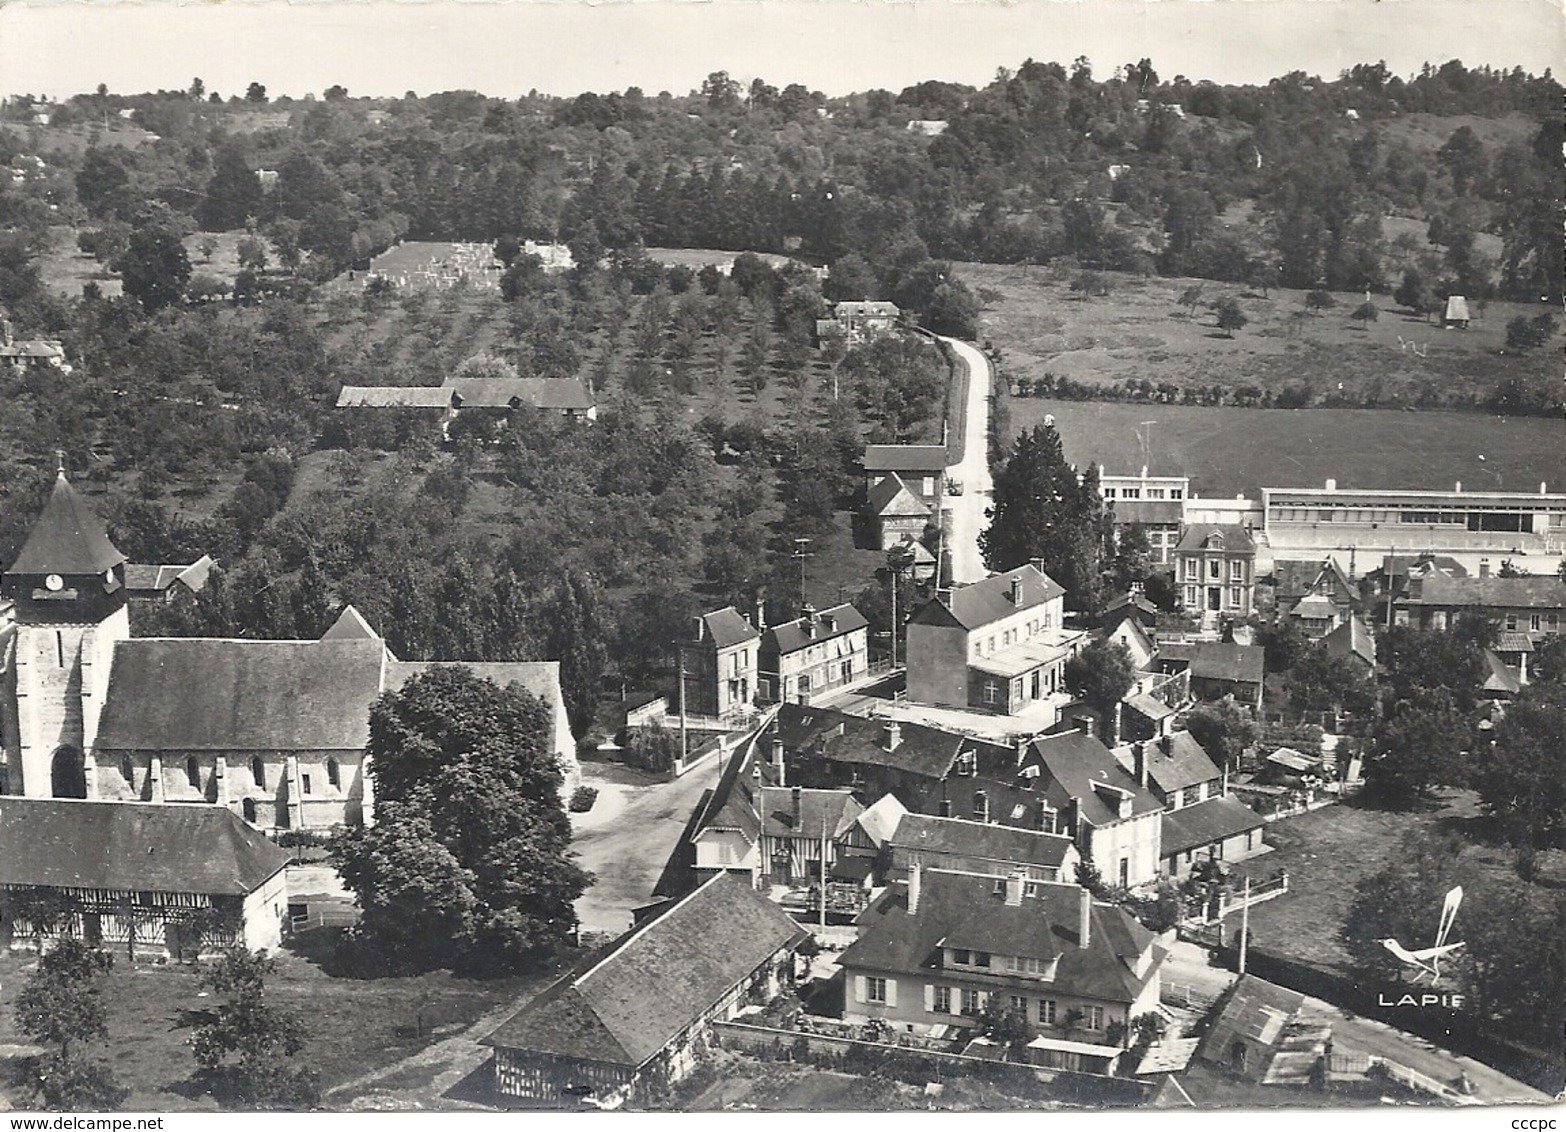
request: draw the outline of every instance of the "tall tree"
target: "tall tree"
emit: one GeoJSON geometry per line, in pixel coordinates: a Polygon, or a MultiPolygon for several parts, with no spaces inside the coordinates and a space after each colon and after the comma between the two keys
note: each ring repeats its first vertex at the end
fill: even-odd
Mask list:
{"type": "Polygon", "coordinates": [[[1467,776],[1464,758],[1471,730],[1451,691],[1443,687],[1413,689],[1408,698],[1391,703],[1375,734],[1375,751],[1366,768],[1367,788],[1385,804],[1403,809],[1419,806],[1436,786],[1461,785],[1467,776]]]}
{"type": "Polygon", "coordinates": [[[247,221],[260,215],[263,203],[263,191],[257,175],[245,153],[237,147],[230,145],[222,148],[216,156],[213,175],[207,183],[205,194],[196,208],[196,218],[203,228],[210,231],[225,231],[244,227],[247,221]]]}
{"type": "Polygon", "coordinates": [[[1129,650],[1119,641],[1097,640],[1067,662],[1064,672],[1067,687],[1082,697],[1083,701],[1107,719],[1135,682],[1135,672],[1129,650]]]}
{"type": "Polygon", "coordinates": [[[980,548],[988,568],[1001,573],[1036,559],[1042,560],[1044,571],[1066,588],[1066,603],[1076,609],[1091,610],[1097,607],[1100,502],[1095,469],[1081,476],[1064,459],[1060,436],[1051,425],[1039,425],[1017,437],[1003,465],[996,474],[989,528],[980,535],[980,548]]]}
{"type": "Polygon", "coordinates": [[[1493,749],[1484,760],[1477,784],[1484,805],[1512,841],[1541,848],[1566,846],[1566,774],[1562,774],[1562,752],[1566,750],[1566,684],[1535,680],[1508,710],[1496,729],[1493,749]]]}
{"type": "Polygon", "coordinates": [[[125,292],[140,302],[150,313],[178,302],[183,296],[191,274],[191,267],[184,247],[176,232],[159,223],[139,228],[132,233],[127,248],[114,262],[114,268],[120,273],[125,292]]]}

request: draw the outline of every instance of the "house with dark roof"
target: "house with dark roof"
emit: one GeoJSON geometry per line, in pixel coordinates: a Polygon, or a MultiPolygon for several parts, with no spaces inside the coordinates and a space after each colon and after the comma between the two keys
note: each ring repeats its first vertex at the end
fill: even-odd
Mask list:
{"type": "Polygon", "coordinates": [[[135,955],[193,956],[241,945],[251,950],[274,949],[280,945],[288,910],[285,870],[289,856],[232,814],[213,807],[176,807],[11,797],[0,800],[0,947],[44,946],[65,936],[135,955]]]}
{"type": "Polygon", "coordinates": [[[1145,465],[1138,475],[1101,474],[1100,493],[1108,516],[1114,526],[1117,538],[1133,525],[1139,525],[1146,534],[1154,561],[1167,566],[1183,528],[1185,500],[1190,496],[1189,478],[1184,476],[1151,476],[1145,465]]]}
{"type": "Polygon", "coordinates": [[[764,629],[759,646],[757,696],[761,703],[807,702],[820,693],[852,683],[868,674],[868,621],[850,604],[844,603],[819,612],[807,604],[799,618],[764,629]]]}
{"type": "Polygon", "coordinates": [[[1013,715],[1063,690],[1064,666],[1087,643],[1086,631],[1064,628],[1063,588],[1035,565],[1029,564],[941,594],[914,611],[907,624],[907,697],[915,703],[1013,715]]]}
{"type": "Polygon", "coordinates": [[[1377,647],[1375,637],[1365,622],[1356,613],[1352,615],[1321,639],[1321,646],[1331,656],[1352,661],[1362,666],[1367,674],[1375,671],[1377,663],[1377,647]]]}
{"type": "Polygon", "coordinates": [[[125,568],[126,583],[129,601],[167,604],[202,591],[217,563],[209,555],[203,555],[190,564],[127,564],[125,568]]]}
{"type": "Polygon", "coordinates": [[[888,477],[896,476],[913,496],[922,502],[935,514],[940,511],[945,490],[945,479],[948,456],[945,445],[872,445],[865,448],[862,458],[867,496],[888,477]]]}
{"type": "Polygon", "coordinates": [[[906,541],[917,541],[932,523],[932,507],[911,491],[896,472],[887,475],[866,492],[866,514],[875,527],[880,548],[886,550],[906,541]]]}
{"type": "Polygon", "coordinates": [[[1532,576],[1506,577],[1481,573],[1479,577],[1453,577],[1438,573],[1412,579],[1406,592],[1392,600],[1393,623],[1421,629],[1450,629],[1463,613],[1476,613],[1493,621],[1502,632],[1527,632],[1536,639],[1566,631],[1566,581],[1556,574],[1532,576]]]}
{"type": "Polygon", "coordinates": [[[1058,1067],[1111,1072],[1130,1018],[1157,1008],[1162,964],[1167,954],[1153,935],[1117,907],[1095,901],[1089,891],[1076,885],[1030,881],[1019,871],[1003,878],[913,865],[905,882],[888,887],[856,921],[857,939],[839,958],[845,973],[845,1020],[861,1024],[877,1018],[902,1031],[926,1034],[942,1026],[974,1027],[992,1000],[1023,1013],[1059,1055],[1083,1053],[1070,1047],[1080,1042],[1112,1051],[1096,1063],[1059,1059],[1058,1067]]]}
{"type": "Polygon", "coordinates": [[[1264,1084],[1303,1083],[1311,1077],[1311,1069],[1322,1059],[1331,1036],[1331,1028],[1304,1023],[1299,1019],[1305,996],[1250,975],[1244,975],[1228,990],[1220,1010],[1197,1051],[1197,1057],[1251,1081],[1264,1084]]]}
{"type": "Polygon", "coordinates": [[[892,875],[905,877],[915,861],[928,868],[1003,876],[1020,870],[1029,880],[1074,883],[1080,855],[1069,835],[956,818],[906,813],[900,820],[888,843],[892,875]]]}
{"type": "Polygon", "coordinates": [[[733,1018],[745,1005],[768,1002],[794,981],[793,951],[810,936],[775,905],[737,879],[719,874],[621,938],[587,967],[558,980],[480,1042],[495,1051],[492,1060],[494,1087],[501,1096],[555,1106],[583,1101],[604,1108],[617,1107],[645,1090],[665,1088],[688,1075],[708,1041],[712,1023],[733,1018]]]}
{"type": "Polygon", "coordinates": [[[894,329],[901,312],[896,304],[888,301],[870,301],[856,300],[833,303],[831,318],[816,320],[817,338],[833,333],[841,334],[847,346],[857,345],[889,333],[894,329]]]}
{"type": "Polygon", "coordinates": [[[1184,672],[1189,674],[1190,694],[1199,700],[1214,701],[1231,697],[1238,703],[1257,711],[1261,709],[1265,668],[1265,651],[1261,646],[1222,642],[1198,641],[1161,643],[1155,662],[1160,671],[1173,674],[1184,672]]]}
{"type": "Polygon", "coordinates": [[[1331,556],[1319,561],[1282,560],[1274,563],[1275,590],[1274,595],[1278,611],[1298,623],[1307,637],[1314,640],[1320,639],[1352,617],[1358,605],[1358,589],[1331,556]]]}
{"type": "Polygon", "coordinates": [[[1175,731],[1155,741],[1126,744],[1114,750],[1115,759],[1163,804],[1160,847],[1163,874],[1177,880],[1187,876],[1198,863],[1208,860],[1238,861],[1265,851],[1263,819],[1229,794],[1226,774],[1222,772],[1188,731],[1175,731]]]}
{"type": "Polygon", "coordinates": [[[756,693],[762,632],[749,618],[729,606],[695,618],[694,639],[681,643],[678,679],[683,681],[685,710],[695,714],[723,718],[747,712],[752,706],[756,693]]]}
{"type": "Polygon", "coordinates": [[[1175,547],[1174,556],[1177,588],[1187,611],[1201,613],[1206,620],[1248,617],[1252,610],[1255,575],[1256,543],[1250,531],[1243,526],[1230,524],[1201,524],[1188,527],[1175,547]]]}

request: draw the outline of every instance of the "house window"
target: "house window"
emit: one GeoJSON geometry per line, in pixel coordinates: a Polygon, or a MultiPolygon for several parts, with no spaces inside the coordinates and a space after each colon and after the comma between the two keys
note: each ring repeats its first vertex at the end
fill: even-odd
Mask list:
{"type": "Polygon", "coordinates": [[[266,784],[263,760],[258,755],[251,758],[250,768],[254,783],[259,788],[265,788],[266,784]]]}
{"type": "Polygon", "coordinates": [[[335,788],[340,788],[341,784],[340,767],[336,759],[329,757],[326,764],[327,775],[329,784],[335,788]]]}
{"type": "Polygon", "coordinates": [[[1183,489],[1177,487],[1169,489],[1169,498],[1172,500],[1179,500],[1183,498],[1183,489]]]}
{"type": "Polygon", "coordinates": [[[1187,585],[1185,588],[1185,603],[1189,606],[1195,606],[1199,600],[1198,587],[1194,585],[1187,585]]]}
{"type": "Polygon", "coordinates": [[[1196,784],[1184,788],[1181,792],[1181,806],[1190,806],[1195,804],[1200,801],[1201,789],[1200,784],[1196,784]]]}
{"type": "Polygon", "coordinates": [[[951,988],[944,986],[934,986],[932,1000],[934,1013],[952,1014],[952,1005],[951,988]]]}
{"type": "Polygon", "coordinates": [[[1057,1004],[1055,1000],[1041,999],[1039,1003],[1039,1023],[1045,1025],[1052,1025],[1056,1024],[1057,1004]]]}
{"type": "Polygon", "coordinates": [[[1236,608],[1241,605],[1241,587],[1235,586],[1229,587],[1229,606],[1236,608]]]}
{"type": "Polygon", "coordinates": [[[998,681],[993,679],[987,679],[984,684],[983,693],[983,697],[984,703],[992,705],[998,703],[1000,696],[1000,685],[998,681]]]}
{"type": "Polygon", "coordinates": [[[1505,621],[1505,628],[1508,630],[1516,630],[1518,623],[1517,612],[1511,611],[1506,614],[1505,621]]]}
{"type": "Polygon", "coordinates": [[[311,775],[307,774],[301,774],[301,787],[303,795],[308,795],[312,793],[311,775]]]}
{"type": "Polygon", "coordinates": [[[1230,563],[1230,579],[1233,581],[1243,581],[1244,577],[1244,562],[1241,560],[1232,560],[1230,563]]]}
{"type": "Polygon", "coordinates": [[[1141,488],[1127,488],[1123,490],[1122,497],[1129,500],[1135,500],[1141,498],[1141,488]]]}
{"type": "Polygon", "coordinates": [[[190,786],[194,788],[199,788],[201,784],[199,763],[196,757],[191,756],[186,759],[186,774],[190,786]]]}
{"type": "Polygon", "coordinates": [[[1159,488],[1149,488],[1147,491],[1147,498],[1150,500],[1163,500],[1165,497],[1165,489],[1159,488]]]}
{"type": "Polygon", "coordinates": [[[877,977],[866,977],[866,996],[868,1002],[884,1004],[887,1002],[887,982],[885,978],[877,977]]]}
{"type": "Polygon", "coordinates": [[[841,678],[844,683],[851,682],[853,678],[853,668],[852,661],[844,661],[841,666],[841,678]]]}
{"type": "Polygon", "coordinates": [[[1215,559],[1210,559],[1207,564],[1208,570],[1208,577],[1212,580],[1219,580],[1221,577],[1221,569],[1222,565],[1221,560],[1215,559]]]}
{"type": "Polygon", "coordinates": [[[121,756],[120,765],[120,770],[122,777],[126,783],[133,783],[134,779],[134,769],[132,759],[128,753],[121,756]]]}
{"type": "Polygon", "coordinates": [[[966,966],[972,964],[972,953],[967,949],[954,949],[953,956],[953,964],[966,966]]]}
{"type": "Polygon", "coordinates": [[[1089,1030],[1097,1031],[1104,1029],[1104,1010],[1101,1006],[1084,1006],[1084,1027],[1089,1030]]]}
{"type": "Polygon", "coordinates": [[[975,951],[973,955],[972,963],[974,967],[989,968],[991,964],[991,957],[990,953],[975,951]]]}
{"type": "Polygon", "coordinates": [[[1199,564],[1197,560],[1193,558],[1185,558],[1183,561],[1185,578],[1189,580],[1195,580],[1199,578],[1199,564]]]}
{"type": "Polygon", "coordinates": [[[1117,489],[1113,487],[1106,487],[1102,489],[1102,497],[1107,500],[1111,500],[1116,498],[1117,489]]]}
{"type": "Polygon", "coordinates": [[[1027,1000],[1024,996],[1010,995],[1008,1001],[1009,1010],[1020,1013],[1025,1017],[1027,1013],[1027,1000]]]}
{"type": "Polygon", "coordinates": [[[981,992],[969,989],[961,989],[961,1014],[971,1016],[980,1014],[983,1009],[981,992]]]}
{"type": "Polygon", "coordinates": [[[1007,968],[1010,972],[1019,973],[1023,970],[1023,962],[1021,957],[1017,956],[1008,956],[1007,968]]]}
{"type": "Polygon", "coordinates": [[[1530,615],[1530,630],[1536,632],[1540,631],[1542,627],[1542,614],[1534,613],[1530,615]]]}

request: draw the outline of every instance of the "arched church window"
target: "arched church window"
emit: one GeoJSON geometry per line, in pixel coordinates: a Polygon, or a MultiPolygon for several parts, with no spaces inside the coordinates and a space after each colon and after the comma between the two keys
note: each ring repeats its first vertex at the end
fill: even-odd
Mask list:
{"type": "Polygon", "coordinates": [[[86,799],[85,768],[81,751],[70,745],[63,745],[54,752],[51,767],[51,793],[54,798],[86,799]]]}
{"type": "Polygon", "coordinates": [[[253,756],[250,764],[252,776],[255,784],[258,788],[265,788],[265,769],[263,761],[259,756],[253,756]]]}
{"type": "Polygon", "coordinates": [[[247,797],[242,800],[242,815],[245,821],[254,824],[257,819],[257,808],[255,799],[247,797]]]}
{"type": "Polygon", "coordinates": [[[329,757],[326,763],[326,767],[328,780],[331,786],[335,788],[341,788],[341,782],[340,767],[337,760],[333,757],[329,757]]]}

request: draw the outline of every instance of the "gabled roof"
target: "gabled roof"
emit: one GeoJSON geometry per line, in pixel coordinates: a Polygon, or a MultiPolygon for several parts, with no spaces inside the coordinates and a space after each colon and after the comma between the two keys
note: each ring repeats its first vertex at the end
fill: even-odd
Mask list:
{"type": "Polygon", "coordinates": [[[223,806],[71,801],[0,797],[0,885],[66,887],[121,891],[247,895],[286,866],[289,856],[223,806]]]}
{"type": "Polygon", "coordinates": [[[1450,295],[1447,300],[1444,315],[1444,321],[1469,321],[1470,317],[1465,295],[1450,295]]]}
{"type": "MultiPolygon", "coordinates": [[[[1264,981],[1252,975],[1244,975],[1236,982],[1206,1038],[1199,1048],[1198,1055],[1205,1060],[1222,1064],[1231,1064],[1231,1047],[1237,1040],[1276,1050],[1282,1042],[1286,1025],[1297,1016],[1304,1002],[1304,995],[1264,981]]],[[[1263,1056],[1259,1065],[1247,1059],[1245,1076],[1260,1080],[1265,1074],[1272,1057],[1263,1056]]]]}
{"type": "Polygon", "coordinates": [[[703,641],[711,643],[715,648],[722,649],[760,638],[763,634],[730,605],[722,609],[701,615],[703,641]]]}
{"type": "Polygon", "coordinates": [[[460,398],[460,404],[465,407],[505,408],[514,403],[539,409],[586,410],[594,407],[594,399],[583,382],[574,378],[494,378],[469,377],[448,379],[443,388],[460,398]]]}
{"type": "Polygon", "coordinates": [[[741,881],[722,872],[652,920],[622,937],[587,971],[561,979],[480,1042],[505,1049],[635,1068],[644,1065],[731,991],[780,952],[797,945],[809,936],[779,908],[741,881]]]}
{"type": "Polygon", "coordinates": [[[758,791],[758,814],[763,834],[775,838],[820,838],[824,830],[827,837],[834,840],[846,832],[864,809],[847,790],[814,789],[764,786],[758,791]]]}
{"type": "Polygon", "coordinates": [[[1156,620],[1159,610],[1157,606],[1140,593],[1128,593],[1117,596],[1106,603],[1100,616],[1100,623],[1107,627],[1116,623],[1125,616],[1138,615],[1150,623],[1156,620]]]}
{"type": "Polygon", "coordinates": [[[16,559],[5,572],[12,575],[48,575],[77,576],[101,574],[126,561],[126,556],[112,544],[101,520],[92,507],[75,493],[62,470],[57,477],[50,496],[16,559]]]}
{"type": "Polygon", "coordinates": [[[345,385],[340,390],[336,407],[390,407],[432,409],[445,409],[450,407],[452,402],[452,390],[438,386],[383,387],[362,387],[345,385]]]}
{"type": "Polygon", "coordinates": [[[1534,652],[1534,647],[1530,633],[1514,630],[1510,631],[1504,630],[1498,633],[1496,638],[1495,651],[1499,653],[1509,653],[1534,652]]]}
{"type": "Polygon", "coordinates": [[[1030,882],[1032,895],[1024,895],[1019,906],[1006,905],[1002,880],[993,876],[923,868],[917,913],[909,914],[906,885],[892,886],[857,919],[858,938],[839,958],[845,969],[898,972],[923,975],[934,968],[942,945],[983,950],[994,954],[1059,960],[1050,988],[1064,996],[1078,995],[1113,1002],[1131,1002],[1156,972],[1164,954],[1154,948],[1155,937],[1115,906],[1092,902],[1088,948],[1079,947],[1080,888],[1073,884],[1030,882]],[[1151,949],[1151,961],[1141,978],[1134,973],[1133,965],[1151,949]]]}
{"type": "Polygon", "coordinates": [[[947,615],[967,631],[977,631],[1022,609],[1040,606],[1065,593],[1064,588],[1036,567],[1029,564],[956,589],[927,603],[912,615],[910,622],[925,624],[941,624],[947,621],[947,615]],[[1020,600],[1013,601],[1013,582],[1020,583],[1020,600]]]}
{"type": "Polygon", "coordinates": [[[1056,868],[1062,865],[1072,844],[1071,837],[998,824],[909,813],[902,818],[890,840],[891,848],[920,853],[940,854],[1015,864],[1019,867],[1033,865],[1056,868]]]}
{"type": "Polygon", "coordinates": [[[947,448],[943,445],[867,445],[861,462],[867,473],[876,471],[937,473],[944,471],[947,463],[947,448]]]}
{"type": "Polygon", "coordinates": [[[216,562],[209,556],[203,555],[194,562],[186,565],[170,564],[155,565],[149,564],[128,564],[124,567],[126,588],[134,591],[165,593],[177,583],[183,585],[192,592],[199,592],[205,585],[216,562]]]}
{"type": "Polygon", "coordinates": [[[1408,556],[1388,555],[1383,557],[1381,571],[1390,580],[1406,580],[1410,574],[1439,573],[1452,577],[1467,577],[1469,572],[1455,559],[1449,556],[1432,555],[1408,556]]]}
{"type": "Polygon", "coordinates": [[[1273,565],[1279,602],[1301,597],[1317,591],[1324,595],[1330,591],[1346,603],[1352,601],[1356,593],[1353,583],[1332,558],[1322,560],[1278,560],[1273,565]]]}
{"type": "Polygon", "coordinates": [[[1257,548],[1252,535],[1246,527],[1234,524],[1198,524],[1190,527],[1185,531],[1176,547],[1177,551],[1192,552],[1205,549],[1233,553],[1253,554],[1257,548]]]}
{"type": "Polygon", "coordinates": [[[1491,608],[1566,609],[1566,581],[1555,575],[1515,577],[1450,577],[1439,573],[1412,581],[1408,595],[1401,600],[1408,605],[1491,608]]]}
{"type": "Polygon", "coordinates": [[[867,506],[872,513],[881,517],[911,517],[926,516],[930,514],[930,508],[909,490],[900,477],[893,471],[867,492],[867,506]]]}
{"type": "MultiPolygon", "coordinates": [[[[1186,731],[1176,731],[1161,740],[1150,740],[1143,744],[1149,781],[1155,791],[1166,798],[1190,786],[1220,778],[1222,773],[1193,735],[1186,731]]],[[[1119,748],[1117,756],[1122,752],[1130,753],[1130,748],[1119,748]]]]}
{"type": "Polygon", "coordinates": [[[889,793],[884,795],[861,813],[856,820],[858,825],[878,848],[884,845],[893,835],[904,815],[908,813],[907,809],[895,795],[889,793]]]}
{"type": "Polygon", "coordinates": [[[890,301],[844,300],[833,305],[833,312],[836,317],[854,316],[869,317],[897,317],[900,313],[898,306],[890,301]]]}
{"type": "Polygon", "coordinates": [[[1485,649],[1482,654],[1486,667],[1486,675],[1481,687],[1483,691],[1501,694],[1516,695],[1520,693],[1522,686],[1518,672],[1503,663],[1491,649],[1485,649]]]}
{"type": "Polygon", "coordinates": [[[1366,624],[1356,614],[1326,635],[1321,642],[1329,654],[1335,656],[1355,656],[1373,667],[1377,662],[1377,650],[1376,641],[1366,624]]]}
{"type": "Polygon", "coordinates": [[[763,632],[763,650],[785,655],[824,641],[834,639],[867,628],[868,622],[851,604],[844,603],[817,613],[813,632],[807,631],[809,623],[804,617],[770,627],[763,632]]]}
{"type": "Polygon", "coordinates": [[[1162,821],[1160,853],[1166,858],[1265,826],[1264,819],[1234,798],[1225,796],[1205,800],[1197,804],[1165,812],[1162,821]]]}
{"type": "Polygon", "coordinates": [[[1264,649],[1260,646],[1218,642],[1161,643],[1158,656],[1159,661],[1186,662],[1193,678],[1261,684],[1264,674],[1264,649]]]}
{"type": "Polygon", "coordinates": [[[320,639],[324,641],[380,639],[379,635],[358,612],[351,604],[345,606],[337,618],[320,639]]]}
{"type": "Polygon", "coordinates": [[[1070,801],[1078,802],[1080,817],[1097,827],[1119,820],[1118,804],[1112,806],[1109,800],[1123,793],[1131,797],[1131,816],[1163,810],[1162,803],[1119,764],[1102,742],[1078,730],[1037,737],[1024,753],[1021,766],[1040,765],[1050,781],[1045,791],[1050,803],[1060,810],[1070,801]]]}

